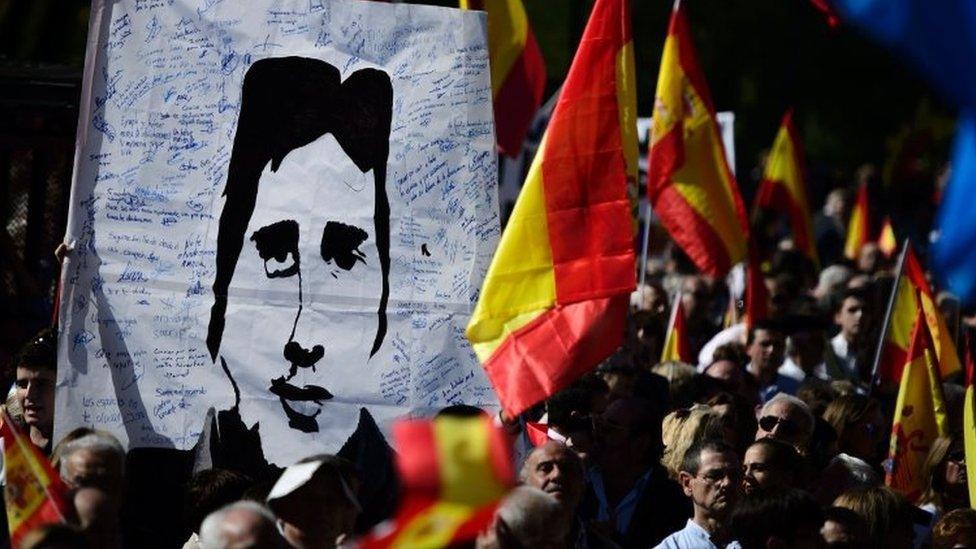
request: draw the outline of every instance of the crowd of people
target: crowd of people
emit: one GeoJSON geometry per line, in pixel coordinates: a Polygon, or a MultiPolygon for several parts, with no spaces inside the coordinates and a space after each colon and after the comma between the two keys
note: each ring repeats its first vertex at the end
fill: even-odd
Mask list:
{"type": "MultiPolygon", "coordinates": [[[[961,431],[963,380],[949,377],[943,384],[951,435],[934,440],[921,471],[925,488],[913,502],[884,484],[896,387],[877,386],[872,373],[884,308],[895,277],[892,263],[873,244],[865,245],[855,262],[824,253],[821,269],[791,247],[789,237],[777,240],[763,271],[769,299],[767,318],[729,322],[730,298],[726,282],[699,276],[676,248],[648,262],[646,280],[634,295],[625,346],[595,369],[519,417],[496,414],[494,422],[511,436],[518,485],[500,502],[490,523],[471,544],[479,548],[754,547],[976,548],[976,512],[971,507],[961,431]],[[659,361],[674,299],[681,299],[693,362],[659,361]],[[547,431],[544,442],[529,436],[530,423],[547,431]]],[[[365,492],[376,472],[354,461],[330,454],[307,457],[270,479],[245,470],[207,468],[186,476],[183,503],[154,525],[187,540],[184,548],[279,547],[330,547],[350,543],[389,516],[390,507],[379,510],[365,492]]],[[[49,328],[31,339],[11,361],[10,374],[15,381],[6,404],[7,415],[51,461],[69,490],[70,513],[65,523],[43,525],[25,537],[21,547],[134,547],[127,498],[148,480],[128,477],[130,456],[111,434],[84,428],[53,441],[57,335],[49,328]]],[[[826,222],[821,247],[829,251],[832,226],[826,222]]],[[[839,195],[830,195],[825,215],[832,215],[839,195]]],[[[975,319],[963,317],[959,331],[969,330],[975,319]]],[[[445,414],[490,412],[452,409],[445,414]]]]}

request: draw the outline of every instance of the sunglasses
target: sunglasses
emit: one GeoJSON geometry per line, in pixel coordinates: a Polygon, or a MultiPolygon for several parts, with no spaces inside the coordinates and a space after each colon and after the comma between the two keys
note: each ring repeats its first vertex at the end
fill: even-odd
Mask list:
{"type": "Polygon", "coordinates": [[[760,427],[765,431],[772,432],[779,425],[779,434],[786,436],[790,436],[799,433],[799,428],[797,424],[790,420],[781,418],[774,416],[763,416],[758,422],[760,427]]]}

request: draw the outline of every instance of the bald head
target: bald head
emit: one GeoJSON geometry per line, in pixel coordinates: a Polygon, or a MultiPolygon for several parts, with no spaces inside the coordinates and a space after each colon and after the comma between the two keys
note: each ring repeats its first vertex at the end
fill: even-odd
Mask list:
{"type": "Polygon", "coordinates": [[[566,512],[570,514],[574,513],[582,496],[584,483],[582,461],[576,453],[562,442],[554,441],[549,441],[543,445],[533,450],[528,457],[520,473],[520,479],[523,484],[539,489],[555,497],[566,512]]]}
{"type": "Polygon", "coordinates": [[[200,531],[200,549],[238,549],[266,547],[273,548],[282,546],[280,537],[277,533],[273,514],[258,502],[240,501],[213,512],[203,521],[200,531]]]}

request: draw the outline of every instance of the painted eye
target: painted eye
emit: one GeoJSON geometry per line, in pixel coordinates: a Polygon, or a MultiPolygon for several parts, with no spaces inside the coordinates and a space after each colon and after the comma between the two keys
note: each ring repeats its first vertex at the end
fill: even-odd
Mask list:
{"type": "Polygon", "coordinates": [[[298,269],[298,263],[295,253],[289,251],[276,257],[272,257],[265,260],[264,265],[266,276],[270,278],[288,277],[296,273],[298,269]]]}

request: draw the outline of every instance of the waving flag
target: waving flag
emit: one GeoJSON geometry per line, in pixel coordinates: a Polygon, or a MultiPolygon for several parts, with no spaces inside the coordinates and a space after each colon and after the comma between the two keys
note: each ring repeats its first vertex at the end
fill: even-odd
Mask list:
{"type": "Polygon", "coordinates": [[[856,260],[860,252],[862,246],[871,240],[870,233],[870,220],[868,190],[866,184],[861,184],[858,189],[855,202],[848,225],[844,249],[844,253],[845,257],[851,260],[856,260]]]}
{"type": "Polygon", "coordinates": [[[719,277],[724,276],[732,266],[745,258],[748,229],[744,207],[734,177],[729,169],[715,118],[715,112],[704,77],[697,63],[687,23],[679,4],[676,0],[664,46],[657,85],[652,123],[648,173],[648,193],[654,209],[671,236],[703,273],[719,277]]]}
{"type": "Polygon", "coordinates": [[[380,525],[353,546],[365,549],[446,547],[473,541],[491,522],[496,505],[514,484],[514,472],[511,460],[511,445],[505,434],[493,425],[491,418],[486,415],[478,417],[443,416],[430,420],[407,420],[394,425],[393,434],[398,451],[397,466],[401,482],[401,504],[393,519],[380,525]]]}
{"type": "Polygon", "coordinates": [[[904,260],[899,260],[899,266],[896,290],[887,319],[887,328],[882,334],[880,359],[876,371],[881,384],[896,384],[901,378],[901,372],[911,339],[912,331],[920,302],[928,330],[934,343],[934,347],[938,360],[940,378],[945,378],[961,369],[958,353],[950,331],[935,301],[935,295],[926,278],[921,265],[909,243],[905,243],[904,260]]]}
{"type": "Polygon", "coordinates": [[[938,374],[938,362],[923,312],[919,310],[900,384],[896,405],[889,452],[890,463],[886,472],[886,484],[903,495],[911,502],[915,502],[927,484],[921,473],[921,468],[936,437],[948,436],[948,424],[941,383],[938,374]]]}
{"type": "MultiPolygon", "coordinates": [[[[965,461],[967,471],[976,471],[976,397],[974,391],[974,369],[976,369],[972,352],[972,337],[966,337],[965,383],[966,389],[965,393],[963,419],[963,431],[962,435],[964,443],[965,461]]],[[[970,507],[976,508],[976,474],[967,474],[967,479],[970,507]]]]}
{"type": "Polygon", "coordinates": [[[812,228],[806,178],[806,170],[801,141],[792,121],[793,112],[791,108],[784,116],[767,161],[763,178],[760,183],[755,201],[756,207],[785,213],[789,219],[792,236],[797,248],[811,259],[815,264],[819,264],[812,228]]]}
{"type": "Polygon", "coordinates": [[[633,229],[626,183],[637,176],[636,98],[628,0],[597,0],[550,122],[487,273],[480,297],[466,332],[507,414],[514,416],[566,386],[615,351],[623,341],[629,296],[636,284],[633,229]]]}
{"type": "Polygon", "coordinates": [[[976,10],[971,0],[941,0],[937,3],[926,0],[831,0],[842,18],[861,27],[879,41],[893,48],[912,61],[943,96],[960,111],[952,157],[952,173],[936,221],[939,237],[932,247],[935,272],[941,281],[967,305],[976,304],[976,221],[972,213],[972,198],[976,192],[976,39],[976,10]]]}
{"type": "Polygon", "coordinates": [[[515,156],[519,153],[533,118],[541,103],[546,81],[546,71],[541,53],[528,20],[522,0],[460,0],[460,8],[486,10],[488,19],[488,40],[496,130],[498,145],[502,152],[509,156],[515,156]]]}
{"type": "Polygon", "coordinates": [[[877,242],[880,251],[885,254],[886,257],[890,258],[897,250],[897,240],[892,223],[889,217],[885,217],[877,242]]]}
{"type": "Polygon", "coordinates": [[[682,303],[682,297],[680,291],[675,297],[670,319],[666,334],[661,358],[661,362],[678,361],[690,364],[694,364],[694,358],[692,354],[685,321],[685,315],[682,303]]]}
{"type": "Polygon", "coordinates": [[[28,437],[18,431],[8,414],[4,410],[0,427],[0,435],[3,441],[3,456],[6,479],[4,490],[7,519],[12,547],[19,547],[24,535],[41,525],[64,522],[70,508],[66,497],[67,490],[60,478],[43,454],[30,441],[28,437]]]}

